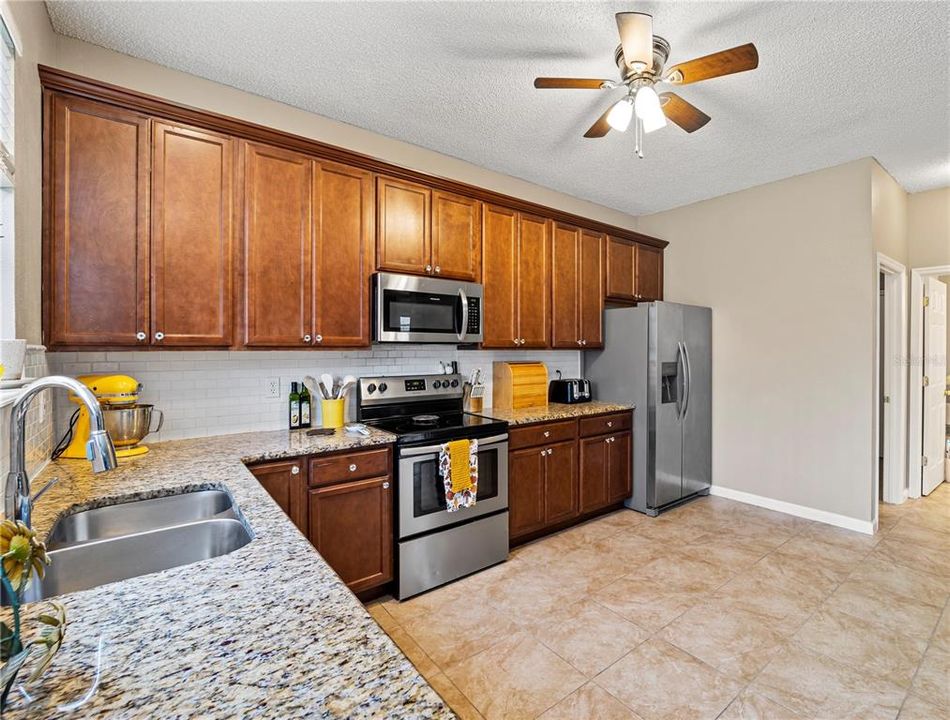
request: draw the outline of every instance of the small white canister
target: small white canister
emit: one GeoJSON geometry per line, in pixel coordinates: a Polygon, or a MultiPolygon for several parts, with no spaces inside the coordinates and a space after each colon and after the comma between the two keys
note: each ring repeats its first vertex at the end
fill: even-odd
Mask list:
{"type": "Polygon", "coordinates": [[[1,380],[19,380],[22,374],[24,365],[27,343],[26,339],[2,339],[0,342],[0,363],[4,368],[1,380]]]}

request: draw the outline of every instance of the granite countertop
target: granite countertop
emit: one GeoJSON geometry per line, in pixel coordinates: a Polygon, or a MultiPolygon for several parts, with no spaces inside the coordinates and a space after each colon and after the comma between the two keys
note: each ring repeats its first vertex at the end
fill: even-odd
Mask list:
{"type": "MultiPolygon", "coordinates": [[[[56,461],[34,479],[36,489],[52,476],[60,479],[35,506],[34,527],[44,537],[58,517],[81,509],[197,489],[225,488],[229,492],[255,539],[232,554],[59,597],[68,609],[69,624],[64,645],[39,686],[52,689],[50,708],[4,712],[5,719],[57,715],[55,706],[77,700],[91,684],[99,638],[103,640],[101,681],[97,690],[71,717],[174,718],[290,717],[455,718],[447,707],[242,463],[392,443],[395,436],[374,429],[369,437],[344,435],[308,437],[303,431],[261,432],[155,444],[148,454],[122,462],[114,471],[93,476],[86,461],[56,461]]],[[[24,620],[33,615],[27,605],[24,620]]]]}
{"type": "Polygon", "coordinates": [[[507,421],[510,426],[515,426],[550,421],[570,419],[612,412],[628,411],[634,409],[633,405],[613,403],[600,401],[571,404],[550,403],[546,406],[541,406],[509,410],[496,409],[489,407],[477,414],[495,419],[507,421]]]}

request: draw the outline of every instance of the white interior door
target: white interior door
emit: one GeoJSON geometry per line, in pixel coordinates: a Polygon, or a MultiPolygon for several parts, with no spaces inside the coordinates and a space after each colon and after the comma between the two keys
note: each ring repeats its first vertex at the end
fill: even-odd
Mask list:
{"type": "Polygon", "coordinates": [[[944,480],[944,450],[946,435],[946,403],[945,398],[947,367],[947,285],[933,277],[926,277],[925,294],[930,299],[925,308],[924,323],[924,375],[927,383],[923,389],[923,455],[928,459],[922,470],[922,495],[928,495],[944,480]]]}

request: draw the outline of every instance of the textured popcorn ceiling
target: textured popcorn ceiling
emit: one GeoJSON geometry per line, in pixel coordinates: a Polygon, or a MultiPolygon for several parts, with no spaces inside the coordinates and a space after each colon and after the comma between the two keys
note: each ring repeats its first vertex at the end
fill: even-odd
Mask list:
{"type": "Polygon", "coordinates": [[[950,5],[945,2],[539,3],[535,2],[255,3],[187,2],[121,3],[47,2],[54,28],[60,33],[255,93],[633,214],[649,213],[867,156],[875,157],[909,192],[950,185],[950,5]],[[756,42],[761,57],[759,70],[681,88],[681,95],[712,116],[713,122],[691,136],[672,125],[647,137],[645,160],[634,158],[632,133],[613,133],[601,140],[585,140],[581,134],[622,91],[538,91],[531,86],[535,75],[616,77],[613,52],[618,41],[613,14],[621,9],[653,12],[655,31],[672,43],[670,64],[750,41],[756,42]]]}

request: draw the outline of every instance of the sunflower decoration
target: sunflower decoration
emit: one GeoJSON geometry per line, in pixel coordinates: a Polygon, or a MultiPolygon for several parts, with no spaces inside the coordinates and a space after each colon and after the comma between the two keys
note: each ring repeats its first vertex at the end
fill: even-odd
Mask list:
{"type": "Polygon", "coordinates": [[[49,605],[50,609],[48,613],[40,614],[37,619],[43,626],[38,639],[32,641],[31,645],[38,649],[42,649],[42,654],[39,658],[37,666],[33,670],[27,681],[32,682],[43,674],[62,645],[65,636],[67,623],[65,606],[52,600],[49,605]]]}
{"type": "Polygon", "coordinates": [[[20,592],[28,586],[34,569],[42,580],[46,566],[50,563],[44,543],[36,538],[36,533],[22,522],[8,519],[0,522],[0,557],[2,561],[3,570],[15,591],[20,592]]]}

